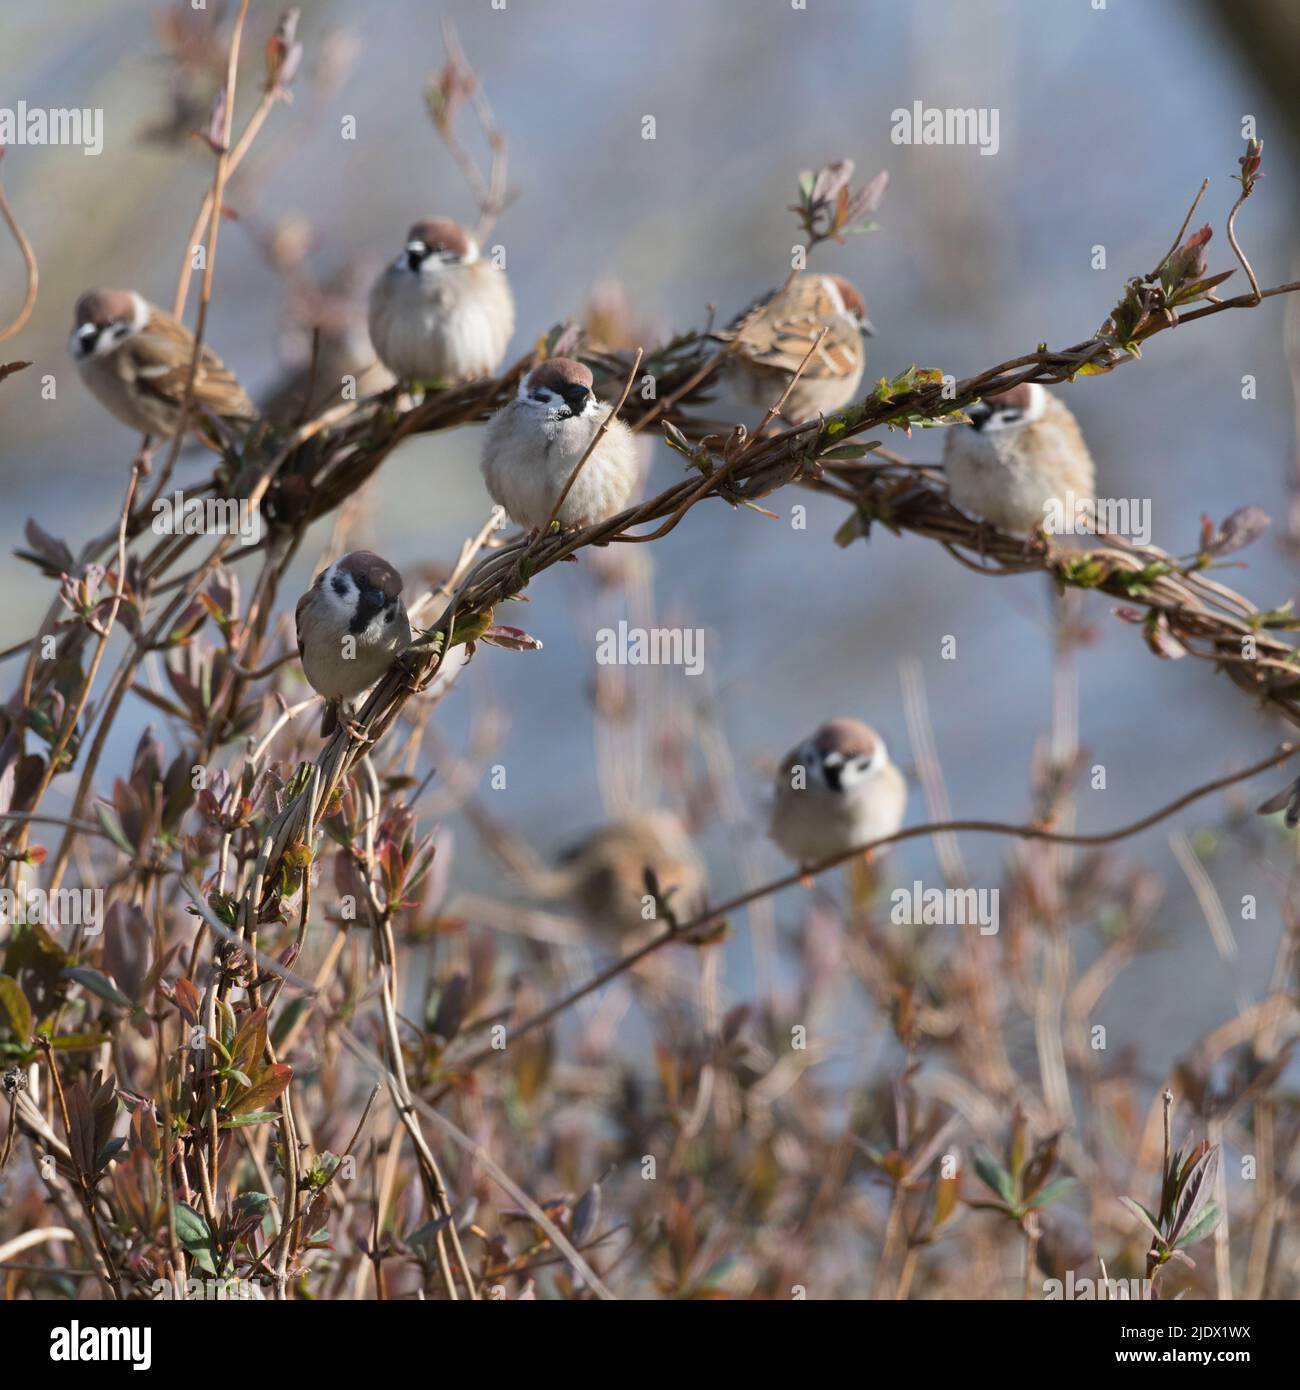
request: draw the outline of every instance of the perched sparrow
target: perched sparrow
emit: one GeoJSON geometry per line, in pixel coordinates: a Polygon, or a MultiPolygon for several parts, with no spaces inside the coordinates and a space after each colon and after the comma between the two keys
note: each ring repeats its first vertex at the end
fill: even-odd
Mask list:
{"type": "Polygon", "coordinates": [[[1050,502],[1065,507],[1067,492],[1087,510],[1092,507],[1095,483],[1093,462],[1075,417],[1065,405],[1038,384],[1024,384],[966,409],[972,424],[950,426],[946,434],[943,460],[953,504],[1005,530],[1029,533],[1044,525],[1050,502]]]}
{"type": "Polygon", "coordinates": [[[626,939],[660,930],[667,924],[655,920],[652,896],[646,884],[646,868],[653,870],[661,899],[666,900],[681,922],[686,922],[700,902],[705,888],[705,872],[685,827],[674,813],[648,810],[602,827],[562,856],[559,866],[549,878],[548,895],[569,899],[593,931],[626,939]]]}
{"type": "Polygon", "coordinates": [[[894,833],[901,827],[908,790],[902,773],[891,763],[883,740],[871,728],[856,719],[833,718],[787,755],[777,779],[769,834],[779,847],[801,865],[809,865],[894,833]]]}
{"type": "MultiPolygon", "coordinates": [[[[134,291],[101,289],[86,293],[77,301],[70,351],[88,388],[117,419],[143,434],[171,438],[178,432],[195,340],[188,329],[134,291]]],[[[204,412],[229,420],[249,420],[256,416],[255,408],[232,374],[205,344],[200,351],[194,379],[190,424],[199,425],[204,412]]]]}
{"type": "Polygon", "coordinates": [[[401,254],[376,280],[370,294],[369,325],[371,340],[382,362],[400,379],[407,382],[462,381],[492,375],[503,359],[514,328],[515,307],[505,274],[480,259],[478,244],[458,223],[439,217],[414,224],[401,254]]]}
{"type": "MultiPolygon", "coordinates": [[[[556,356],[535,367],[522,381],[517,397],[492,418],[485,436],[482,467],[488,491],[515,523],[535,531],[544,528],[569,478],[612,407],[595,399],[591,370],[575,360],[556,356]]],[[[604,521],[624,508],[636,482],[640,465],[634,433],[619,420],[613,420],[571,487],[557,519],[562,528],[582,527],[604,521]]]]}
{"type": "MultiPolygon", "coordinates": [[[[321,726],[322,738],[331,735],[339,721],[340,709],[375,684],[412,640],[407,612],[401,598],[402,577],[394,567],[371,551],[351,551],[322,571],[296,605],[296,624],[299,654],[310,685],[327,700],[321,726]]],[[[347,710],[343,710],[344,720],[349,729],[353,722],[347,710]]]]}
{"type": "Polygon", "coordinates": [[[733,360],[730,377],[749,403],[765,409],[776,403],[823,330],[827,330],[785,403],[782,414],[795,422],[820,414],[829,415],[849,403],[857,391],[865,366],[864,336],[874,334],[861,293],[842,276],[803,273],[753,305],[715,337],[731,346],[733,360]]]}

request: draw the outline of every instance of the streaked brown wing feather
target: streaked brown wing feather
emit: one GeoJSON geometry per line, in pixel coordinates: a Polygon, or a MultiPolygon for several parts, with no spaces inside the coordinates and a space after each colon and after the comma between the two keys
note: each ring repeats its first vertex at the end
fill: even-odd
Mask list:
{"type": "Polygon", "coordinates": [[[855,330],[839,315],[819,276],[806,276],[759,301],[717,337],[733,343],[735,351],[756,365],[791,373],[799,368],[823,329],[830,330],[804,370],[804,376],[814,378],[835,378],[849,374],[856,367],[852,340],[855,330]]]}
{"type": "MultiPolygon", "coordinates": [[[[193,350],[193,337],[186,329],[156,311],[145,330],[129,339],[122,350],[129,354],[139,387],[178,409],[184,398],[193,350]]],[[[194,402],[197,409],[228,418],[252,418],[256,409],[234,376],[207,346],[203,344],[195,371],[194,402]]]]}

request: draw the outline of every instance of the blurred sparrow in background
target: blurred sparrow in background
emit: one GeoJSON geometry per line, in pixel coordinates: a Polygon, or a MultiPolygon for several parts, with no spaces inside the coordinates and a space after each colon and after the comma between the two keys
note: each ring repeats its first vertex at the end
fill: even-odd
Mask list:
{"type": "Polygon", "coordinates": [[[1024,384],[966,408],[972,424],[951,426],[946,430],[943,460],[953,505],[1006,530],[1020,533],[1033,532],[1045,525],[1049,504],[1065,509],[1068,494],[1091,515],[1095,486],[1094,465],[1076,419],[1068,408],[1039,384],[1024,384]]]}
{"type": "MultiPolygon", "coordinates": [[[[504,407],[489,421],[481,464],[489,493],[516,524],[537,531],[545,527],[569,478],[612,407],[595,399],[592,373],[584,364],[558,356],[536,366],[523,380],[516,399],[504,407]]],[[[615,418],[583,466],[556,517],[562,529],[593,525],[617,514],[627,503],[639,474],[639,453],[634,433],[615,418]]]]}
{"type": "Polygon", "coordinates": [[[264,416],[294,426],[347,399],[364,399],[391,388],[397,380],[378,358],[368,334],[366,300],[376,270],[370,257],[353,256],[332,276],[318,284],[305,267],[307,239],[301,229],[291,225],[273,242],[289,293],[276,345],[284,368],[276,384],[258,398],[264,400],[264,416]]]}
{"type": "Polygon", "coordinates": [[[682,821],[670,811],[642,811],[600,828],[560,857],[559,865],[544,880],[543,895],[569,900],[593,932],[625,941],[658,933],[668,924],[654,915],[653,896],[646,882],[646,869],[652,870],[660,897],[667,902],[680,923],[686,923],[701,904],[706,885],[705,871],[682,821]]]}
{"type": "Polygon", "coordinates": [[[907,795],[906,779],[891,761],[882,738],[866,724],[853,719],[839,718],[829,721],[787,755],[778,774],[769,834],[778,846],[801,866],[808,866],[895,833],[902,825],[907,795]]]}
{"type": "Polygon", "coordinates": [[[733,357],[729,377],[747,402],[765,410],[775,404],[821,334],[826,331],[784,404],[782,415],[795,423],[819,414],[829,415],[852,401],[862,378],[866,358],[863,336],[874,334],[861,293],[842,276],[802,273],[754,304],[715,337],[730,346],[733,357]]]}
{"type": "Polygon", "coordinates": [[[352,734],[356,727],[346,705],[377,682],[412,640],[407,612],[401,598],[402,577],[392,565],[371,551],[359,550],[345,555],[320,573],[295,608],[298,648],[307,680],[326,701],[320,733],[328,738],[341,720],[352,734]]]}
{"type": "MultiPolygon", "coordinates": [[[[190,331],[172,317],[131,290],[96,289],[81,296],[75,307],[75,324],[69,347],[84,382],[94,395],[118,420],[143,434],[171,438],[178,432],[196,342],[190,331]]],[[[207,413],[232,422],[255,419],[256,409],[230,371],[206,345],[202,345],[196,365],[189,425],[200,428],[207,413]]]]}
{"type": "Polygon", "coordinates": [[[462,226],[448,219],[436,218],[418,222],[410,229],[403,252],[376,280],[370,294],[369,323],[371,341],[382,362],[403,382],[459,382],[492,375],[503,359],[514,329],[514,303],[505,274],[480,258],[478,244],[462,226]]]}

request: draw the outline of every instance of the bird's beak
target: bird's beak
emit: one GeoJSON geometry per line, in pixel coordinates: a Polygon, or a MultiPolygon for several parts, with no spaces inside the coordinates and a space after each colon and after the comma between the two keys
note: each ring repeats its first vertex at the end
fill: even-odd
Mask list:
{"type": "Polygon", "coordinates": [[[977,430],[981,430],[986,425],[992,414],[992,409],[987,403],[980,401],[967,407],[965,412],[969,418],[973,427],[977,430]]]}
{"type": "Polygon", "coordinates": [[[578,416],[582,414],[591,398],[593,393],[587,388],[574,386],[569,388],[563,393],[565,402],[573,415],[578,416]]]}
{"type": "Polygon", "coordinates": [[[405,251],[408,268],[413,271],[417,271],[428,255],[428,247],[422,242],[414,241],[407,244],[405,251]]]}
{"type": "Polygon", "coordinates": [[[77,344],[78,350],[83,357],[92,353],[99,335],[100,330],[98,326],[92,323],[87,323],[80,326],[74,333],[74,340],[77,344]]]}
{"type": "Polygon", "coordinates": [[[876,330],[870,320],[863,317],[859,322],[859,329],[863,337],[872,337],[876,336],[876,330]]]}

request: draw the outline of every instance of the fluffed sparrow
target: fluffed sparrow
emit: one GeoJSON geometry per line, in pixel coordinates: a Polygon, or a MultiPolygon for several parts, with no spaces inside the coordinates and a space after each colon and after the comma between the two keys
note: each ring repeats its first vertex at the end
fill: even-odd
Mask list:
{"type": "Polygon", "coordinates": [[[412,640],[409,619],[401,597],[403,582],[400,574],[392,565],[373,552],[362,550],[348,553],[321,572],[296,606],[296,624],[299,653],[308,682],[327,700],[321,723],[322,738],[331,735],[339,722],[341,711],[348,728],[353,722],[346,706],[378,681],[412,640]]]}
{"type": "MultiPolygon", "coordinates": [[[[568,358],[554,357],[534,368],[522,381],[517,396],[491,419],[486,433],[481,464],[488,491],[516,524],[536,531],[545,527],[566,483],[612,407],[598,401],[593,392],[593,375],[585,365],[568,358]]],[[[612,517],[625,507],[639,476],[639,455],[634,433],[615,418],[584,465],[556,518],[563,529],[592,525],[612,517]]]]}
{"type": "Polygon", "coordinates": [[[654,902],[646,883],[646,868],[653,870],[661,898],[665,899],[680,922],[685,923],[699,906],[706,886],[705,871],[682,821],[672,812],[656,810],[639,812],[600,828],[562,856],[557,868],[549,877],[550,895],[570,900],[592,932],[624,939],[662,929],[666,922],[655,925],[654,902]]]}
{"type": "Polygon", "coordinates": [[[866,358],[863,336],[874,334],[861,293],[848,280],[838,275],[802,273],[754,304],[715,337],[730,346],[733,359],[728,377],[749,403],[765,409],[775,404],[822,332],[827,330],[784,404],[782,415],[795,422],[820,414],[829,415],[852,401],[861,381],[866,358]]]}
{"type": "Polygon", "coordinates": [[[370,295],[369,325],[371,341],[382,362],[404,382],[459,382],[492,375],[503,359],[514,328],[515,308],[505,273],[481,259],[477,242],[465,229],[451,219],[435,218],[414,223],[399,257],[376,279],[370,295]]]}
{"type": "Polygon", "coordinates": [[[1044,525],[1049,504],[1065,505],[1067,492],[1086,509],[1093,507],[1095,480],[1094,465],[1077,421],[1069,409],[1040,385],[1029,382],[967,408],[972,424],[947,427],[943,458],[951,499],[956,506],[1003,529],[1019,533],[1033,532],[1044,525]]]}
{"type": "Polygon", "coordinates": [[[906,779],[890,759],[882,738],[866,724],[854,719],[838,718],[828,721],[786,756],[775,783],[775,799],[769,832],[776,844],[801,866],[808,866],[897,832],[903,821],[907,795],[906,779]]]}
{"type": "MultiPolygon", "coordinates": [[[[83,380],[99,401],[120,421],[143,434],[171,438],[178,432],[195,340],[188,329],[133,290],[96,289],[85,294],[76,303],[74,328],[69,346],[83,380]]],[[[233,422],[255,419],[257,411],[234,376],[205,344],[201,348],[195,372],[190,424],[198,427],[205,412],[233,422]]]]}

